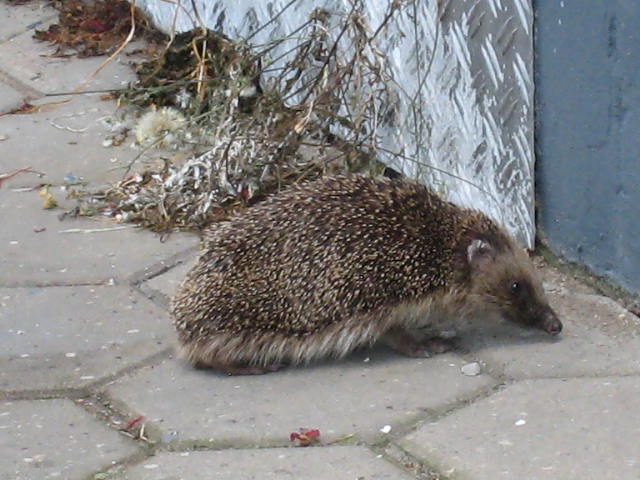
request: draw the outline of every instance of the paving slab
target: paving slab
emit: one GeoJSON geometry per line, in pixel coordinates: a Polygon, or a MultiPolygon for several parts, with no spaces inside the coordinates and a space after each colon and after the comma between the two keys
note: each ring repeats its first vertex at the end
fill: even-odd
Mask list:
{"type": "Polygon", "coordinates": [[[289,434],[301,428],[318,428],[327,442],[353,433],[358,440],[385,437],[381,430],[387,424],[392,431],[404,428],[425,412],[438,409],[473,396],[495,384],[489,376],[466,377],[460,373],[461,359],[453,355],[445,355],[423,360],[401,357],[383,348],[355,354],[346,360],[329,362],[307,367],[290,368],[268,375],[231,377],[207,370],[195,370],[180,361],[171,359],[151,368],[146,368],[130,378],[122,378],[108,388],[110,396],[123,402],[136,413],[159,425],[164,435],[171,434],[177,442],[192,439],[226,443],[237,442],[242,445],[287,444],[289,434]],[[176,408],[176,401],[188,403],[188,408],[176,408]]]}
{"type": "MultiPolygon", "coordinates": [[[[17,79],[26,85],[45,94],[69,92],[73,91],[91,77],[103,63],[106,57],[91,57],[87,58],[65,57],[57,57],[51,56],[57,48],[48,43],[34,40],[32,30],[21,34],[13,36],[3,42],[0,51],[0,69],[17,79]]],[[[129,83],[135,81],[135,74],[130,65],[131,60],[124,56],[118,56],[113,61],[109,62],[91,82],[90,86],[92,90],[121,89],[129,83]]],[[[39,27],[43,29],[47,28],[50,21],[46,21],[39,27]]]]}
{"type": "Polygon", "coordinates": [[[640,330],[633,325],[635,317],[610,299],[597,295],[592,295],[564,290],[562,294],[551,292],[550,301],[565,325],[563,331],[558,337],[550,337],[541,332],[525,329],[506,323],[485,324],[470,329],[460,337],[461,345],[490,366],[512,378],[559,377],[606,375],[619,375],[640,373],[640,330]]]}
{"type": "Polygon", "coordinates": [[[352,446],[289,448],[269,448],[254,450],[197,451],[177,453],[162,452],[139,465],[129,468],[123,473],[113,478],[120,480],[166,480],[172,478],[184,480],[199,480],[206,477],[218,480],[263,479],[355,480],[359,479],[376,480],[407,480],[413,478],[398,468],[388,463],[365,448],[352,446]]]}
{"type": "Polygon", "coordinates": [[[502,391],[422,427],[399,441],[400,447],[457,480],[504,480],[523,479],[601,480],[636,479],[640,471],[640,410],[637,405],[640,394],[640,377],[615,377],[596,379],[562,379],[528,380],[511,385],[502,391]]]}
{"type": "MultiPolygon", "coordinates": [[[[29,166],[44,174],[43,178],[29,173],[18,175],[2,183],[7,189],[34,186],[44,183],[58,185],[62,185],[66,177],[73,176],[78,180],[89,183],[94,188],[122,180],[124,169],[140,152],[131,148],[132,137],[118,147],[103,147],[102,143],[112,131],[107,120],[116,114],[116,104],[112,101],[103,101],[96,95],[82,95],[74,97],[63,97],[70,102],[53,105],[48,105],[41,110],[28,114],[11,115],[0,118],[0,133],[7,138],[2,143],[2,157],[0,161],[0,173],[29,166]]],[[[36,101],[41,106],[53,99],[36,101]]],[[[151,151],[144,158],[153,158],[156,153],[151,151]]],[[[65,197],[66,193],[62,192],[58,196],[65,197]]]]}
{"type": "Polygon", "coordinates": [[[43,22],[57,17],[57,11],[47,1],[41,0],[31,1],[22,4],[10,4],[7,2],[0,3],[0,43],[28,30],[33,30],[40,27],[43,22]]]}
{"type": "Polygon", "coordinates": [[[178,264],[166,272],[153,278],[146,282],[147,286],[163,295],[167,299],[172,298],[177,289],[184,279],[189,271],[195,263],[198,255],[198,251],[194,251],[185,258],[178,264]]]}
{"type": "Polygon", "coordinates": [[[122,225],[110,220],[79,218],[60,221],[57,216],[62,210],[43,210],[43,198],[36,192],[16,192],[0,189],[0,217],[2,221],[0,232],[0,247],[6,254],[0,274],[0,286],[15,286],[53,284],[59,285],[97,283],[107,283],[115,279],[116,283],[125,283],[130,276],[198,244],[198,238],[192,234],[177,233],[170,236],[165,242],[161,242],[159,236],[148,231],[136,228],[130,224],[122,225]],[[61,233],[70,230],[77,233],[61,233]]]}
{"type": "MultiPolygon", "coordinates": [[[[1,76],[0,78],[0,113],[7,112],[17,108],[22,103],[25,96],[23,93],[4,83],[1,83],[1,76]]],[[[0,145],[4,149],[7,145],[9,125],[0,123],[0,138],[2,143],[0,145]]]]}
{"type": "Polygon", "coordinates": [[[94,382],[166,349],[172,345],[174,333],[167,314],[133,290],[119,286],[84,287],[0,288],[0,390],[26,390],[80,387],[94,382]]]}
{"type": "Polygon", "coordinates": [[[133,441],[102,425],[89,414],[68,400],[62,399],[8,402],[0,404],[0,479],[5,480],[46,480],[53,479],[76,480],[84,479],[93,472],[107,467],[132,455],[138,449],[133,441]]]}

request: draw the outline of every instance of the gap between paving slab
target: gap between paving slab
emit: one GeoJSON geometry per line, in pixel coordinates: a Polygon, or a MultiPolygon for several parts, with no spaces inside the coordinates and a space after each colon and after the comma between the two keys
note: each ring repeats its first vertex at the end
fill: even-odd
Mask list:
{"type": "Polygon", "coordinates": [[[0,289],[0,318],[3,330],[0,340],[0,360],[3,366],[0,370],[0,389],[7,391],[81,388],[107,377],[166,350],[173,342],[173,330],[167,314],[136,292],[125,287],[103,286],[99,287],[48,287],[0,289]]]}
{"type": "Polygon", "coordinates": [[[147,420],[160,428],[161,435],[174,441],[219,442],[223,444],[256,445],[288,442],[288,434],[300,428],[319,428],[326,442],[354,433],[358,440],[380,440],[385,434],[379,431],[386,425],[402,430],[428,412],[474,396],[495,384],[489,376],[468,377],[460,374],[460,366],[465,361],[454,355],[445,355],[423,360],[403,358],[384,349],[358,353],[342,361],[322,363],[312,367],[298,367],[262,376],[229,377],[208,371],[197,371],[177,360],[166,360],[159,365],[143,369],[133,376],[116,380],[106,391],[110,398],[131,410],[130,415],[144,415],[147,420]],[[188,409],[175,407],[188,401],[188,409]]]}
{"type": "Polygon", "coordinates": [[[636,478],[640,465],[640,411],[637,407],[637,400],[640,396],[640,377],[612,377],[599,379],[562,379],[526,380],[508,386],[494,395],[424,425],[415,432],[398,441],[398,445],[412,455],[433,465],[452,478],[463,480],[536,479],[590,480],[636,478]]]}
{"type": "Polygon", "coordinates": [[[85,478],[97,469],[104,469],[117,462],[121,462],[136,454],[138,450],[136,443],[99,423],[96,419],[66,399],[0,402],[0,451],[0,480],[63,479],[75,479],[85,478]]]}
{"type": "Polygon", "coordinates": [[[235,480],[239,478],[272,479],[298,479],[305,478],[321,480],[352,480],[356,479],[379,480],[408,480],[413,478],[395,466],[385,461],[364,447],[350,446],[336,446],[332,447],[282,448],[239,450],[176,452],[161,452],[138,465],[128,467],[111,478],[115,480],[163,480],[176,477],[185,480],[199,480],[206,474],[217,480],[235,480]]]}
{"type": "Polygon", "coordinates": [[[14,37],[28,31],[32,33],[35,29],[40,27],[46,22],[48,22],[58,17],[58,12],[46,1],[39,0],[37,1],[30,1],[20,5],[9,5],[8,2],[0,6],[0,45],[14,37]]]}
{"type": "MultiPolygon", "coordinates": [[[[86,58],[68,57],[51,57],[57,47],[51,45],[47,42],[39,42],[33,38],[33,31],[30,30],[14,36],[3,42],[0,51],[0,69],[31,88],[46,94],[56,94],[64,92],[71,92],[86,81],[105,61],[106,57],[90,57],[86,58]]],[[[92,90],[122,89],[130,82],[135,81],[135,74],[129,64],[131,60],[120,56],[105,65],[104,69],[92,80],[91,85],[92,90]]],[[[46,29],[53,20],[45,20],[39,27],[46,29]]],[[[135,49],[135,43],[130,43],[127,48],[131,50],[135,49]]]]}

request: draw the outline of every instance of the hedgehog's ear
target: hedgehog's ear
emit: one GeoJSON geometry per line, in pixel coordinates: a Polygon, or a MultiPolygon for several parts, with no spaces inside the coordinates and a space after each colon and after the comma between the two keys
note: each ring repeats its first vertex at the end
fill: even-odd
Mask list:
{"type": "Polygon", "coordinates": [[[493,245],[486,240],[478,239],[472,240],[467,248],[467,259],[470,266],[475,269],[480,269],[494,261],[496,256],[496,251],[493,245]]]}

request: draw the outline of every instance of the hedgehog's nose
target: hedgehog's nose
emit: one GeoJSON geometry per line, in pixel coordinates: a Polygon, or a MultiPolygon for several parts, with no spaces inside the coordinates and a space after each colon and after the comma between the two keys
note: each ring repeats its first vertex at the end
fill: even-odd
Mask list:
{"type": "Polygon", "coordinates": [[[560,333],[563,327],[562,324],[553,311],[549,311],[545,316],[542,327],[544,331],[552,335],[556,335],[560,333]]]}

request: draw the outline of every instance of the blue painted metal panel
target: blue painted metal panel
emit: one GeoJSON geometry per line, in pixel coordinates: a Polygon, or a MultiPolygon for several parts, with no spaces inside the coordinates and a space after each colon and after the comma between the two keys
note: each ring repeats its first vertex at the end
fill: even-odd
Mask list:
{"type": "Polygon", "coordinates": [[[535,3],[536,79],[536,117],[537,189],[540,211],[539,222],[553,249],[570,259],[587,265],[598,273],[607,275],[632,290],[640,291],[640,0],[620,0],[560,1],[540,0],[535,3]]]}

